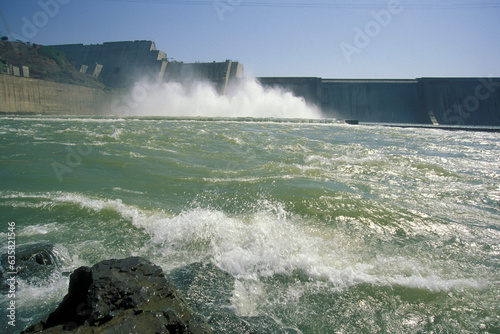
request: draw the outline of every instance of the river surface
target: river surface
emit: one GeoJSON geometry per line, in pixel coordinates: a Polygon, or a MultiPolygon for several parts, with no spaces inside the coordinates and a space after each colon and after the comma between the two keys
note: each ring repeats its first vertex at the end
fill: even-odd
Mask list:
{"type": "Polygon", "coordinates": [[[166,273],[195,262],[212,263],[236,278],[229,303],[238,316],[271,316],[280,326],[304,333],[500,333],[500,133],[491,133],[369,126],[305,120],[140,117],[5,117],[0,117],[0,235],[3,256],[7,253],[8,223],[15,223],[16,246],[39,242],[51,244],[61,260],[55,271],[38,280],[19,278],[16,294],[16,328],[7,325],[6,309],[11,299],[4,293],[0,295],[1,332],[17,333],[55,308],[67,292],[69,278],[63,273],[106,259],[141,255],[163,268],[166,273]]]}

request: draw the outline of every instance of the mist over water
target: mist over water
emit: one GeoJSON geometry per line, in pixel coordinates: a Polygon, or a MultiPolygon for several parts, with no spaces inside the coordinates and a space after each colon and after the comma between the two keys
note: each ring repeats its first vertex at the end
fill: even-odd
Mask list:
{"type": "Polygon", "coordinates": [[[278,87],[264,87],[255,79],[248,78],[233,83],[228,86],[226,94],[220,94],[213,83],[204,81],[176,82],[169,82],[153,85],[148,84],[146,80],[139,81],[132,90],[131,97],[134,103],[129,103],[130,107],[127,114],[131,116],[155,116],[178,117],[218,117],[295,118],[316,119],[322,117],[320,110],[315,106],[308,103],[302,98],[295,95],[278,87]]]}

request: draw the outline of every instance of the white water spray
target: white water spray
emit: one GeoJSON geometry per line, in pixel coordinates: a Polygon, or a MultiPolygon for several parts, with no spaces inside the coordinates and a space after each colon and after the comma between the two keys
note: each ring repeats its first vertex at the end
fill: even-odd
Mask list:
{"type": "Polygon", "coordinates": [[[266,118],[299,118],[314,119],[321,118],[321,113],[317,107],[306,102],[303,98],[295,96],[291,93],[277,87],[263,87],[256,79],[246,79],[229,86],[225,95],[219,94],[212,83],[198,81],[187,83],[172,82],[150,85],[145,81],[138,82],[132,90],[130,97],[133,101],[126,103],[128,107],[123,109],[122,114],[142,116],[201,117],[243,117],[266,118]]]}

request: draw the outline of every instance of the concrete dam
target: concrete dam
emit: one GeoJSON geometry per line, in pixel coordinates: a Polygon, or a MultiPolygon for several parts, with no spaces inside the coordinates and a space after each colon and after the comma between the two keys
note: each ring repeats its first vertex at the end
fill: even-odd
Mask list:
{"type": "Polygon", "coordinates": [[[223,62],[199,63],[187,63],[176,61],[168,61],[166,53],[156,49],[155,43],[151,41],[135,41],[131,42],[109,42],[93,45],[74,44],[66,45],[52,45],[51,47],[61,52],[82,72],[91,73],[108,87],[115,88],[127,88],[133,86],[135,82],[144,78],[161,81],[207,80],[213,82],[220,93],[224,94],[228,85],[232,79],[243,76],[243,66],[238,62],[227,60],[223,62]]]}
{"type": "MultiPolygon", "coordinates": [[[[320,108],[325,118],[354,119],[365,122],[397,123],[443,125],[500,126],[500,78],[428,78],[406,79],[329,79],[313,77],[262,77],[257,78],[264,87],[280,87],[320,108]]],[[[50,46],[64,54],[77,70],[91,75],[109,88],[105,92],[75,85],[36,80],[0,73],[4,77],[0,82],[0,113],[89,114],[103,113],[116,97],[130,89],[137,81],[146,78],[159,82],[189,82],[199,80],[212,82],[219,94],[225,94],[228,86],[235,81],[244,79],[243,65],[236,61],[186,63],[169,60],[165,52],[156,49],[155,43],[151,41],[123,41],[91,45],[75,44],[50,46]]]]}
{"type": "Polygon", "coordinates": [[[444,125],[500,126],[500,78],[425,78],[405,80],[379,79],[360,80],[356,79],[289,78],[258,78],[263,85],[283,87],[302,97],[307,101],[320,107],[325,116],[338,119],[354,119],[365,122],[400,123],[444,125]]]}

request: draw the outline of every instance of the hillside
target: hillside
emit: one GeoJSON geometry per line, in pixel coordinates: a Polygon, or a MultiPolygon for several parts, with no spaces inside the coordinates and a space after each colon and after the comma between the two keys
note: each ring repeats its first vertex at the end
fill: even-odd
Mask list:
{"type": "MultiPolygon", "coordinates": [[[[56,50],[45,46],[34,44],[31,45],[19,42],[0,41],[0,60],[6,61],[9,64],[20,67],[25,66],[29,67],[30,78],[40,79],[62,83],[72,84],[85,86],[93,88],[107,88],[103,84],[99,82],[90,75],[81,73],[65,58],[63,54],[56,50]]],[[[3,63],[0,61],[0,74],[5,72],[3,63]]]]}

